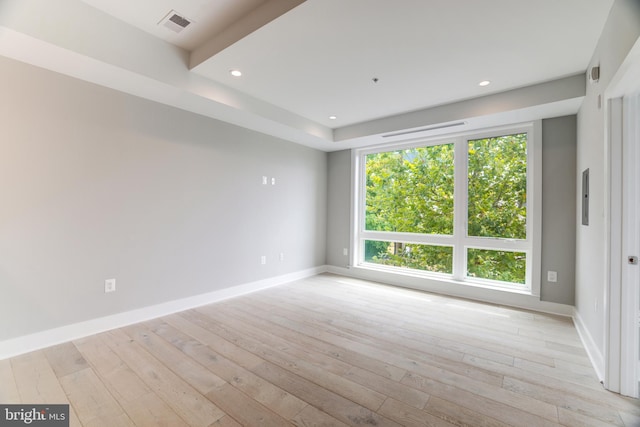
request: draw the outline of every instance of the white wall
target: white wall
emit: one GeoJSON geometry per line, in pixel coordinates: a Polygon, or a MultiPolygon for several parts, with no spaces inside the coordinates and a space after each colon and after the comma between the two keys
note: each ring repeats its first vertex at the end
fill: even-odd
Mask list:
{"type": "Polygon", "coordinates": [[[0,115],[2,122],[0,141],[0,341],[66,325],[324,265],[326,233],[326,153],[54,73],[0,57],[0,115]],[[117,278],[117,292],[104,295],[104,279],[117,278]],[[262,176],[276,177],[276,186],[262,186],[262,176]],[[260,265],[260,255],[267,255],[267,265],[260,265]]]}
{"type": "Polygon", "coordinates": [[[602,374],[603,364],[605,328],[604,310],[606,285],[606,259],[605,234],[606,230],[605,215],[606,204],[605,197],[605,162],[607,158],[605,148],[605,108],[598,105],[598,97],[603,95],[609,83],[640,34],[640,0],[616,0],[613,6],[589,67],[600,65],[600,80],[596,83],[587,83],[586,97],[578,113],[577,128],[578,143],[576,181],[580,193],[582,171],[589,168],[590,172],[590,222],[588,226],[580,225],[581,194],[576,194],[577,206],[576,216],[578,225],[576,235],[576,310],[578,319],[597,370],[602,374]]]}

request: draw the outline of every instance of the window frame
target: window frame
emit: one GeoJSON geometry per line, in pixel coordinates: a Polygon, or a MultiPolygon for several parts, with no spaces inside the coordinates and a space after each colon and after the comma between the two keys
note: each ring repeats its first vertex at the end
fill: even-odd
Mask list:
{"type": "Polygon", "coordinates": [[[399,141],[356,149],[352,150],[352,181],[351,268],[379,271],[441,281],[527,294],[540,296],[541,204],[542,170],[541,133],[541,121],[510,125],[399,141]],[[375,153],[438,145],[454,143],[454,214],[453,235],[445,235],[374,231],[365,230],[366,202],[366,156],[375,153]],[[468,144],[470,140],[499,137],[519,133],[527,133],[527,204],[526,239],[516,239],[467,236],[468,210],[467,206],[468,168],[468,144]],[[376,240],[420,244],[453,246],[453,274],[433,272],[378,264],[364,261],[364,240],[376,240]],[[527,253],[525,285],[471,277],[467,276],[467,252],[469,248],[477,249],[502,250],[527,253]]]}

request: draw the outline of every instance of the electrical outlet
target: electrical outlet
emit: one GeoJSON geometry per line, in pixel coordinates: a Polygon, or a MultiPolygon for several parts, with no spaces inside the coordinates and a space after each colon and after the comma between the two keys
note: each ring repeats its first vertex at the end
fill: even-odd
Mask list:
{"type": "Polygon", "coordinates": [[[262,176],[262,185],[267,185],[268,181],[268,180],[267,176],[262,176]]]}
{"type": "Polygon", "coordinates": [[[104,285],[104,292],[106,293],[115,292],[116,290],[116,279],[106,279],[104,285]]]}
{"type": "Polygon", "coordinates": [[[343,254],[344,256],[348,256],[348,248],[343,248],[343,254]]]}
{"type": "Polygon", "coordinates": [[[282,263],[284,260],[284,253],[280,253],[279,258],[279,259],[282,263]]]}
{"type": "Polygon", "coordinates": [[[553,283],[557,282],[558,278],[557,273],[556,271],[548,271],[547,274],[547,281],[553,283]]]}
{"type": "Polygon", "coordinates": [[[261,265],[266,265],[266,256],[264,255],[262,256],[261,257],[261,265]]]}

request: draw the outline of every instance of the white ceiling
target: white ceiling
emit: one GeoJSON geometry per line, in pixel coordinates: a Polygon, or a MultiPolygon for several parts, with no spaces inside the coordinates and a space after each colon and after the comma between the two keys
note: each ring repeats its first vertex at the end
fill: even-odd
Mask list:
{"type": "Polygon", "coordinates": [[[593,52],[611,5],[611,1],[591,0],[347,0],[308,0],[295,9],[204,62],[193,71],[327,126],[337,127],[538,83],[584,72],[593,52]],[[244,71],[243,79],[231,79],[228,72],[234,66],[244,71]],[[477,86],[481,80],[491,80],[491,85],[484,88],[477,86]],[[335,122],[328,119],[331,114],[339,117],[335,122]]]}
{"type": "Polygon", "coordinates": [[[0,54],[284,138],[328,151],[380,142],[379,134],[461,120],[468,124],[480,117],[492,119],[483,124],[575,113],[585,92],[578,78],[561,79],[585,72],[614,0],[307,0],[58,0],[54,2],[35,0],[0,0],[0,54]],[[195,22],[178,35],[157,24],[172,9],[195,22]],[[75,22],[72,17],[87,17],[91,27],[75,22]],[[229,69],[241,69],[243,77],[230,77],[229,69]],[[492,81],[488,87],[477,86],[483,79],[492,81]],[[456,103],[473,98],[473,103],[456,103]]]}

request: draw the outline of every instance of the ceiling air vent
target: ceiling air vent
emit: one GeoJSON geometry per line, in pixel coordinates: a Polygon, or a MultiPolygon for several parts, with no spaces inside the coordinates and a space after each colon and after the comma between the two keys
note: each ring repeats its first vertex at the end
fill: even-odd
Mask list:
{"type": "Polygon", "coordinates": [[[406,135],[410,134],[423,132],[447,128],[465,125],[467,122],[456,122],[452,123],[444,124],[440,125],[436,125],[423,128],[393,133],[387,134],[382,135],[383,138],[393,137],[406,135]]]}
{"type": "Polygon", "coordinates": [[[163,26],[177,33],[179,33],[192,23],[192,21],[178,13],[174,10],[172,10],[157,24],[163,26]]]}

